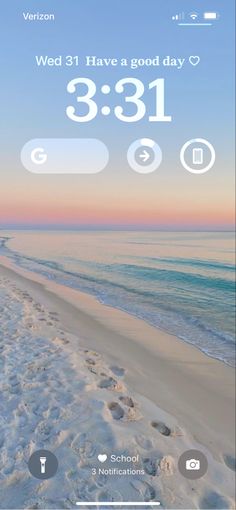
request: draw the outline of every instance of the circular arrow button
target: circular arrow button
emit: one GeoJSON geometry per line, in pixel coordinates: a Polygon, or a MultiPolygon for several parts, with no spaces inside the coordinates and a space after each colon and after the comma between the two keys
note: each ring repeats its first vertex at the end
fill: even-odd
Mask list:
{"type": "Polygon", "coordinates": [[[144,147],[139,147],[135,152],[135,159],[138,164],[143,166],[147,166],[151,164],[154,160],[155,156],[155,154],[152,148],[147,146],[142,146],[144,147]]]}
{"type": "Polygon", "coordinates": [[[134,170],[139,173],[146,174],[150,173],[156,170],[159,166],[162,160],[162,154],[161,150],[159,146],[156,142],[151,139],[147,138],[143,138],[135,141],[131,144],[128,150],[127,157],[130,167],[134,170]]]}

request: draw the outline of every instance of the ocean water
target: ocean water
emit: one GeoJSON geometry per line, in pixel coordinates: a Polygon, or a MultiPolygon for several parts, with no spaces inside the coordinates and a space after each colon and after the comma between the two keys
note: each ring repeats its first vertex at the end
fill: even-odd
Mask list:
{"type": "Polygon", "coordinates": [[[192,344],[210,356],[231,365],[235,365],[235,297],[234,234],[230,232],[161,232],[59,231],[12,231],[8,232],[0,231],[0,255],[4,255],[20,266],[43,275],[47,278],[93,295],[103,303],[123,310],[144,320],[155,327],[165,330],[192,344]]]}

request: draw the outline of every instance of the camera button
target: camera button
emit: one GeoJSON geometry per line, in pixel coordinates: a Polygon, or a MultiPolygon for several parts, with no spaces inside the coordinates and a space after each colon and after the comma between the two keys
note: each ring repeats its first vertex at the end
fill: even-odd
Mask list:
{"type": "Polygon", "coordinates": [[[202,452],[198,450],[192,449],[193,450],[188,450],[183,453],[180,457],[178,461],[178,468],[181,474],[186,478],[191,480],[195,480],[201,478],[206,474],[208,467],[208,462],[206,456],[202,452]]]}

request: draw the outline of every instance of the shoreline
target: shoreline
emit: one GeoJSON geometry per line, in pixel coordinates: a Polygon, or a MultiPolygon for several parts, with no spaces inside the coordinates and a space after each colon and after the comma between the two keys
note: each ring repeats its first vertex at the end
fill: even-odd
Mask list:
{"type": "Polygon", "coordinates": [[[216,460],[222,462],[222,454],[234,454],[234,372],[233,368],[208,356],[192,345],[149,325],[144,321],[122,311],[100,303],[96,298],[45,279],[40,276],[17,267],[10,263],[6,257],[0,257],[0,272],[14,278],[17,283],[31,292],[32,296],[57,310],[65,328],[74,335],[79,335],[81,346],[97,350],[105,359],[128,369],[124,380],[129,387],[141,396],[148,399],[164,411],[175,417],[182,428],[187,430],[197,442],[208,448],[216,460]],[[116,353],[114,343],[119,346],[116,353]]]}
{"type": "MultiPolygon", "coordinates": [[[[234,326],[232,332],[224,332],[225,329],[216,331],[212,324],[209,328],[208,326],[200,321],[199,328],[194,337],[192,335],[192,330],[189,331],[189,325],[183,324],[181,330],[177,331],[170,327],[169,324],[159,324],[142,314],[139,309],[139,312],[132,310],[132,307],[123,306],[123,303],[118,304],[108,300],[104,300],[98,292],[93,289],[85,289],[81,286],[73,286],[70,281],[67,287],[77,291],[83,295],[89,295],[104,306],[116,309],[137,319],[143,321],[155,329],[180,340],[180,341],[188,344],[199,350],[205,355],[218,361],[222,362],[226,365],[235,369],[235,352],[231,346],[231,354],[227,350],[227,345],[229,341],[234,345],[235,330],[234,326]],[[212,338],[209,341],[208,334],[209,331],[216,337],[220,336],[222,342],[226,342],[226,344],[223,348],[223,351],[217,349],[218,343],[215,344],[216,338],[212,338]],[[201,339],[205,330],[207,333],[202,345],[201,339]]],[[[11,257],[11,256],[18,253],[8,246],[8,242],[15,239],[13,237],[6,236],[0,238],[1,245],[9,250],[9,256],[7,253],[3,256],[15,265],[15,269],[23,270],[25,269],[28,271],[27,267],[20,267],[11,257]]],[[[44,280],[57,282],[58,284],[66,287],[68,283],[58,280],[52,274],[52,281],[50,273],[47,276],[40,272],[35,271],[31,268],[30,273],[41,276],[44,280]]],[[[197,326],[193,324],[192,326],[193,330],[197,326]]],[[[55,233],[53,229],[51,233],[55,233]]],[[[182,317],[180,312],[179,317],[182,317]]]]}

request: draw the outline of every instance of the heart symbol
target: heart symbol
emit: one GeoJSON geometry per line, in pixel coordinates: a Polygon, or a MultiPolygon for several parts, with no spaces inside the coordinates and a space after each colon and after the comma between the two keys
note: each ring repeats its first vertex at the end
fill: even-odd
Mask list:
{"type": "Polygon", "coordinates": [[[189,59],[190,64],[194,66],[198,65],[200,61],[200,57],[198,56],[190,56],[189,59]]]}
{"type": "Polygon", "coordinates": [[[107,455],[105,454],[99,454],[98,457],[99,462],[104,463],[107,459],[107,455]]]}

